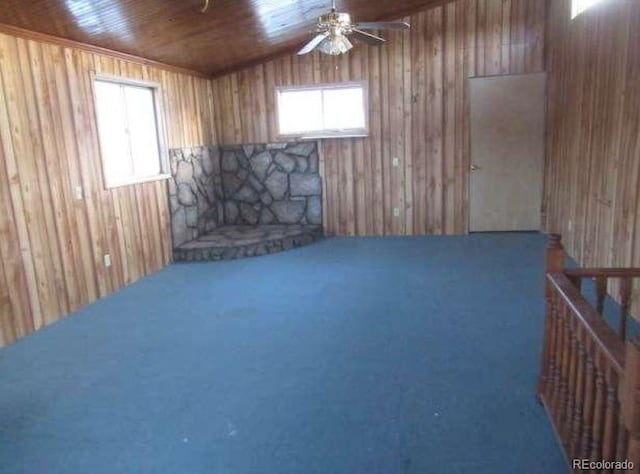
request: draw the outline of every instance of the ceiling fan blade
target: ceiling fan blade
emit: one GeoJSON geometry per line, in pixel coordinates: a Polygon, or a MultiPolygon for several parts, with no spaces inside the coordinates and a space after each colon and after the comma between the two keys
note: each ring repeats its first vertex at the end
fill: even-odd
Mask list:
{"type": "Polygon", "coordinates": [[[352,27],[352,35],[358,39],[366,43],[371,45],[376,46],[380,45],[386,42],[386,40],[377,36],[371,34],[352,27]]]}
{"type": "Polygon", "coordinates": [[[303,47],[297,54],[300,55],[304,55],[309,53],[313,51],[317,47],[329,36],[330,32],[324,32],[326,33],[319,34],[303,47]]]}
{"type": "Polygon", "coordinates": [[[396,21],[398,22],[369,22],[359,23],[355,25],[354,24],[355,28],[367,30],[367,29],[372,30],[407,30],[411,27],[408,23],[404,22],[396,21]]]}

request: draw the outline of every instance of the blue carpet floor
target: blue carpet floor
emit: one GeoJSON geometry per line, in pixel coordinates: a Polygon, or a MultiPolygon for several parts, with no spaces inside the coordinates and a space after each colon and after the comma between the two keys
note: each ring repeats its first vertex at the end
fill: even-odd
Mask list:
{"type": "Polygon", "coordinates": [[[534,396],[543,320],[542,269],[544,237],[538,234],[483,234],[461,237],[393,238],[331,238],[307,247],[265,257],[208,264],[176,264],[0,351],[0,473],[112,474],[119,473],[251,474],[560,473],[567,469],[544,413],[534,396]]]}

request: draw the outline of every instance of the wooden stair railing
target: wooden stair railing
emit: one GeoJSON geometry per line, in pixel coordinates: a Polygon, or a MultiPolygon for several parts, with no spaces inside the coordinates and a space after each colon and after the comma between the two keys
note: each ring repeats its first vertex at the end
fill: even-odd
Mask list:
{"type": "Polygon", "coordinates": [[[565,254],[559,235],[551,233],[546,251],[546,279],[545,283],[546,313],[541,367],[536,394],[546,410],[565,453],[570,469],[576,472],[603,472],[640,472],[640,340],[626,341],[626,321],[631,298],[632,279],[640,276],[640,269],[564,269],[565,254]],[[622,316],[618,334],[609,326],[602,315],[608,279],[621,278],[620,298],[622,316]],[[593,278],[596,283],[597,303],[594,309],[581,293],[581,283],[583,278],[593,278]]]}
{"type": "Polygon", "coordinates": [[[640,269],[634,268],[577,268],[573,269],[565,269],[563,273],[580,289],[582,286],[582,280],[587,278],[595,280],[596,286],[596,294],[597,298],[596,311],[602,316],[604,309],[604,304],[607,294],[609,280],[620,280],[619,291],[620,316],[619,319],[619,333],[622,339],[626,341],[627,325],[627,318],[629,313],[633,286],[633,278],[640,278],[640,269]]]}

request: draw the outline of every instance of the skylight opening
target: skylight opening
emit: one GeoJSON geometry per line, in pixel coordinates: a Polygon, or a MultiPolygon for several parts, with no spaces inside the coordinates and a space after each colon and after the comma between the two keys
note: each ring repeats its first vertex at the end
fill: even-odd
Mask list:
{"type": "Polygon", "coordinates": [[[110,33],[128,40],[132,38],[127,17],[122,12],[121,6],[112,0],[103,1],[99,7],[94,0],[65,0],[65,4],[68,10],[74,17],[79,28],[91,35],[101,35],[110,33]],[[108,20],[110,27],[106,29],[104,20],[108,20]],[[104,9],[106,13],[101,12],[100,6],[104,9]]]}
{"type": "Polygon", "coordinates": [[[604,0],[572,0],[572,13],[571,18],[574,19],[583,12],[604,0]]]}

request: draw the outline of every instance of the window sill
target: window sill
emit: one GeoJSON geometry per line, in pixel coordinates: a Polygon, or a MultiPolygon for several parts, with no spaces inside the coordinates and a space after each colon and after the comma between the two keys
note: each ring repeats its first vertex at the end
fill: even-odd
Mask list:
{"type": "Polygon", "coordinates": [[[366,132],[354,132],[352,133],[334,133],[320,134],[286,135],[279,135],[277,140],[284,141],[294,141],[315,140],[330,139],[353,138],[366,138],[370,135],[366,132]]]}
{"type": "Polygon", "coordinates": [[[299,139],[306,140],[318,140],[325,139],[358,138],[365,138],[369,136],[368,134],[341,134],[337,135],[322,135],[304,136],[299,139]]]}
{"type": "Polygon", "coordinates": [[[156,181],[165,180],[171,178],[171,174],[159,174],[161,175],[156,175],[148,177],[142,178],[135,178],[128,180],[115,183],[106,184],[105,187],[107,189],[113,189],[117,188],[131,185],[147,183],[156,181]]]}

